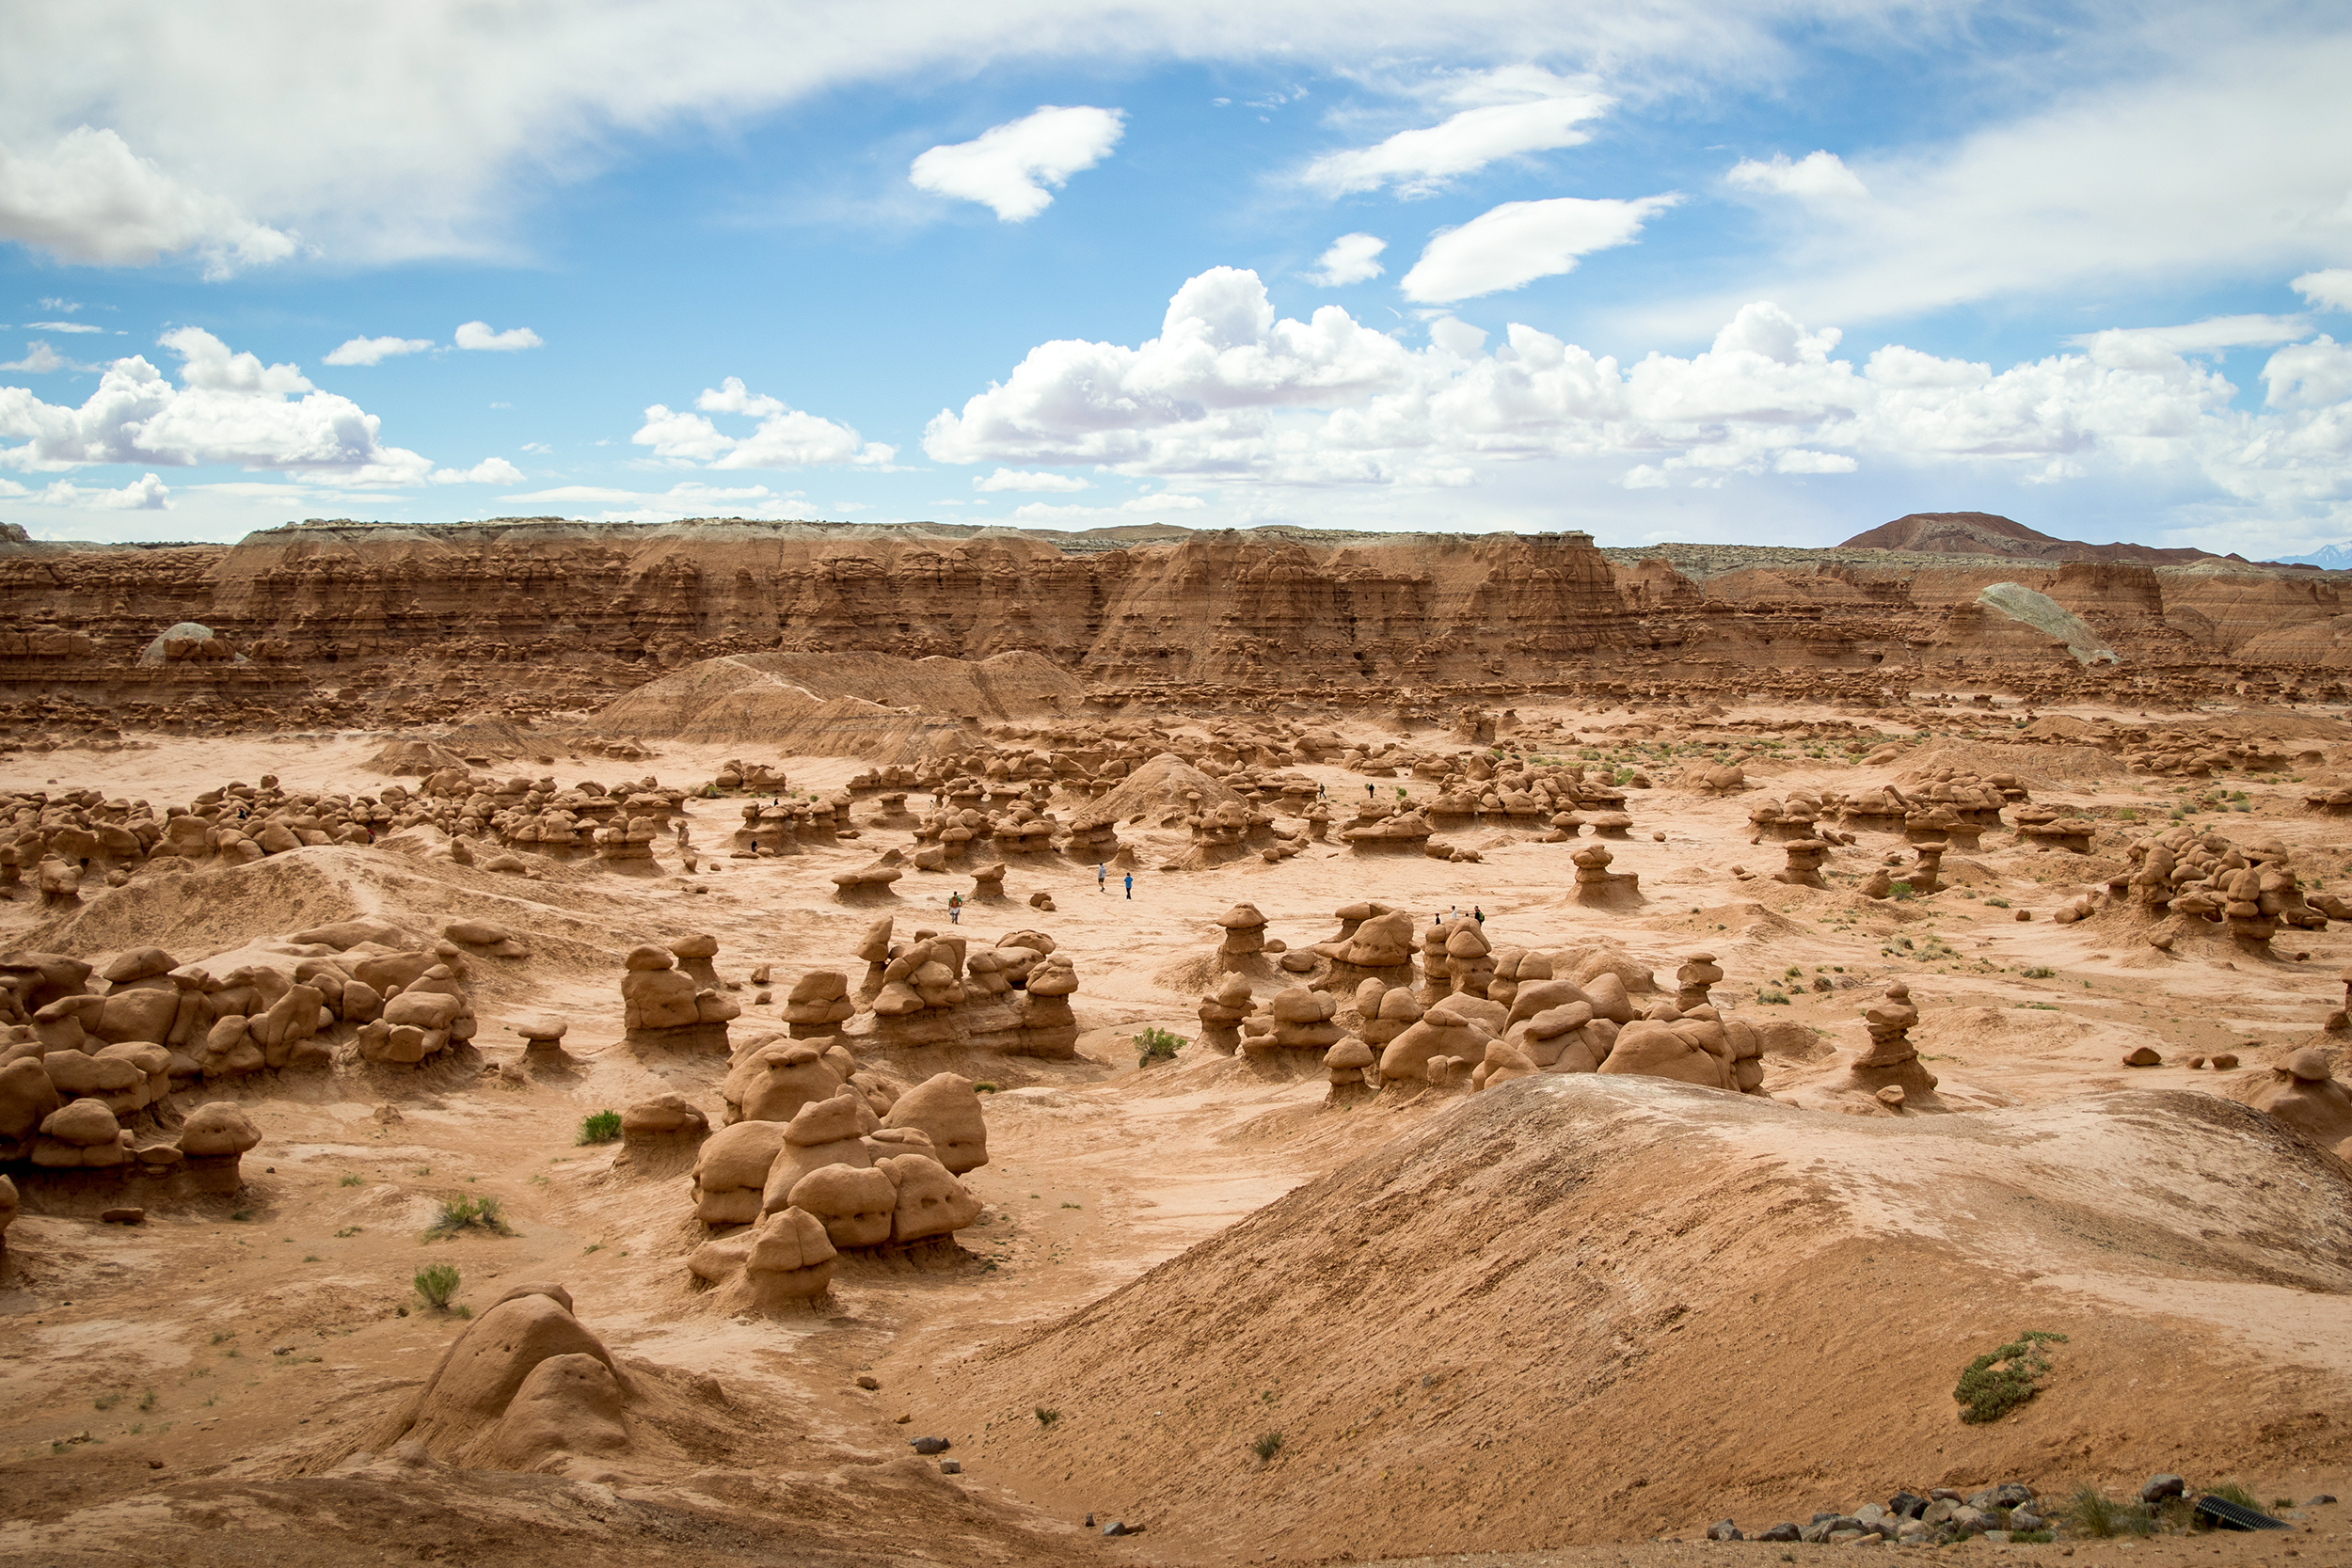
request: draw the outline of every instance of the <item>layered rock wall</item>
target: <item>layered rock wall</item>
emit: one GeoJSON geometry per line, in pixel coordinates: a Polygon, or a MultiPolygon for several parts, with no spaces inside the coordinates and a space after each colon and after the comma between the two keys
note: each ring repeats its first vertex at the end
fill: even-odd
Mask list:
{"type": "Polygon", "coordinates": [[[750,652],[983,659],[1034,654],[1096,689],[1322,689],[1375,701],[1403,686],[1494,689],[1772,679],[1846,671],[1859,689],[1883,675],[1995,683],[2006,671],[2078,680],[2047,638],[1976,602],[1985,585],[2015,580],[2085,617],[2127,666],[2242,676],[2235,665],[2352,665],[2352,626],[2335,579],[2224,567],[1949,558],[1870,566],[1842,551],[1689,578],[1660,560],[1615,565],[1582,534],[1316,537],[1297,531],[1205,531],[1119,548],[1072,549],[1012,531],[728,521],[642,526],[542,520],[441,526],[308,524],[261,531],[232,546],[74,546],[0,542],[0,695],[13,700],[104,705],[135,724],[160,713],[268,708],[280,723],[425,722],[501,699],[516,712],[593,705],[692,660],[750,652]],[[211,626],[231,654],[199,662],[139,658],[163,628],[184,621],[211,626]]]}

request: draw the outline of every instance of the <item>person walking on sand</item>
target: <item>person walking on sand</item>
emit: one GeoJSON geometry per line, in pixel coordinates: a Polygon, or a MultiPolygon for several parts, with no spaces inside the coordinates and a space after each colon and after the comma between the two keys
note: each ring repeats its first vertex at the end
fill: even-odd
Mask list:
{"type": "Polygon", "coordinates": [[[1473,905],[1472,919],[1483,928],[1484,919],[1483,911],[1479,906],[1473,905]]]}
{"type": "Polygon", "coordinates": [[[1124,875],[1124,885],[1125,896],[1128,900],[1132,900],[1132,892],[1134,881],[1133,874],[1129,872],[1124,875]]]}
{"type": "Polygon", "coordinates": [[[960,924],[960,916],[962,900],[960,893],[951,893],[948,903],[951,924],[960,924]]]}
{"type": "Polygon", "coordinates": [[[1106,863],[1098,863],[1097,870],[1098,876],[1098,894],[1106,894],[1106,863]]]}
{"type": "Polygon", "coordinates": [[[1368,800],[1375,799],[1375,787],[1373,784],[1368,782],[1365,786],[1368,800]]]}

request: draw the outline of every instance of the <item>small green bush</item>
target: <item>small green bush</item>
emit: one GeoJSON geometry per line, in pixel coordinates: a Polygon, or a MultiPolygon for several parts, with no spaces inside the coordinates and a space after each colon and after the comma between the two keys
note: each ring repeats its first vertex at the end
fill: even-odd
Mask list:
{"type": "Polygon", "coordinates": [[[1146,1068],[1157,1061],[1173,1060],[1181,1049],[1189,1042],[1168,1031],[1154,1027],[1148,1027],[1131,1037],[1140,1050],[1137,1061],[1138,1069],[1146,1068]]]}
{"type": "Polygon", "coordinates": [[[499,1236],[510,1236],[516,1233],[502,1216],[501,1201],[494,1197],[459,1197],[440,1201],[436,1220],[426,1232],[427,1239],[454,1235],[464,1230],[478,1228],[499,1236]]]}
{"type": "Polygon", "coordinates": [[[1051,1428],[1060,1418],[1061,1414],[1058,1409],[1040,1405],[1034,1408],[1034,1417],[1041,1428],[1051,1428]]]}
{"type": "Polygon", "coordinates": [[[2137,1504],[2119,1504],[2087,1483],[2077,1488],[2065,1504],[2060,1517],[2071,1529],[2086,1537],[2103,1539],[2122,1535],[2146,1535],[2153,1528],[2153,1520],[2144,1506],[2137,1504]]]}
{"type": "Polygon", "coordinates": [[[1762,1005],[1772,1005],[1787,1006],[1790,1005],[1790,999],[1780,990],[1772,989],[1762,989],[1757,993],[1757,1002],[1762,1005]]]}
{"type": "Polygon", "coordinates": [[[621,1134],[621,1117],[616,1111],[605,1108],[583,1118],[577,1141],[579,1145],[603,1144],[618,1140],[621,1134]]]}
{"type": "Polygon", "coordinates": [[[364,1184],[363,1178],[357,1173],[346,1173],[341,1178],[339,1185],[344,1187],[357,1187],[364,1184]]]}
{"type": "Polygon", "coordinates": [[[2022,971],[2023,977],[2036,979],[2047,979],[2055,976],[2056,972],[2052,967],[2037,965],[2028,967],[2022,971]]]}
{"type": "Polygon", "coordinates": [[[461,1273],[452,1264],[437,1261],[422,1268],[414,1275],[413,1284],[420,1296],[435,1310],[447,1310],[461,1283],[461,1273]]]}
{"type": "Polygon", "coordinates": [[[1268,1462],[1284,1446],[1283,1434],[1278,1431],[1269,1431],[1257,1437],[1251,1444],[1251,1450],[1261,1462],[1268,1462]]]}
{"type": "Polygon", "coordinates": [[[2252,1494],[2241,1484],[2235,1481],[2225,1481],[2203,1488],[2203,1495],[2211,1496],[2246,1508],[2260,1511],[2260,1505],[2252,1494]]]}
{"type": "Polygon", "coordinates": [[[2005,898],[1997,896],[1989,896],[1984,901],[1988,907],[2006,909],[2011,908],[2010,902],[2005,898]]]}
{"type": "Polygon", "coordinates": [[[2040,1352],[2044,1343],[2066,1343],[2067,1336],[2041,1331],[2028,1331],[2015,1339],[1974,1359],[1959,1379],[1953,1397],[1965,1407],[1961,1414],[1964,1423],[1979,1424],[1994,1421],[2033,1398],[2038,1391],[2038,1380],[2052,1365],[2040,1352]]]}

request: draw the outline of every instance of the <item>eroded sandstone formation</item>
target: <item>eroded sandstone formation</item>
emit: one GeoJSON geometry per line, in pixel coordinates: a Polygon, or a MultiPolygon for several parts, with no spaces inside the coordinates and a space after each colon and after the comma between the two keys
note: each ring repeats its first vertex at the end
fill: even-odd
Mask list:
{"type": "MultiPolygon", "coordinates": [[[[787,662],[748,681],[798,687],[794,721],[896,748],[914,735],[944,736],[961,715],[1001,719],[1074,704],[1083,689],[1152,686],[1175,695],[1320,683],[1342,704],[1378,705],[1402,683],[1477,703],[1493,685],[1560,684],[1597,694],[1655,683],[1704,691],[1726,681],[1795,699],[1884,702],[1890,687],[1963,668],[2026,696],[2131,689],[2172,705],[2200,691],[2296,689],[2305,668],[2341,669],[2344,606],[2335,580],[2276,571],[1909,556],[1878,566],[1866,552],[1824,552],[1726,569],[1612,560],[1580,534],[1434,536],[1405,541],[1213,531],[1122,549],[933,524],[892,528],[731,520],[643,526],[532,520],[449,525],[313,524],[263,531],[233,546],[100,548],[0,544],[2,729],[117,735],[123,729],[436,723],[488,708],[516,720],[588,706],[701,659],[731,655],[787,662]],[[2086,669],[1978,596],[1994,582],[2015,582],[2084,619],[2126,665],[2086,669]],[[894,720],[857,682],[898,660],[910,689],[926,657],[968,661],[941,714],[894,720]]],[[[1494,740],[1500,720],[1454,726],[1464,740],[1494,740]]]]}

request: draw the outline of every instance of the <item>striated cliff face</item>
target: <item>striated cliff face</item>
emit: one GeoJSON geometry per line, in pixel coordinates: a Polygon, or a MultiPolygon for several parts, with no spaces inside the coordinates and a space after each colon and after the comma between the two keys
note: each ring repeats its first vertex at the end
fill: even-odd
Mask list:
{"type": "Polygon", "coordinates": [[[283,725],[428,721],[494,702],[519,715],[596,705],[665,672],[708,657],[772,652],[981,660],[1035,654],[1091,688],[1317,689],[1374,702],[1403,689],[1743,682],[1756,688],[1860,695],[1884,671],[1971,680],[2076,679],[2062,651],[1975,603],[1986,584],[2013,579],[2084,616],[2132,667],[2188,671],[2242,662],[2341,665],[2352,641],[2332,580],[2234,570],[1942,557],[1935,565],[1856,563],[1846,554],[1718,572],[1698,584],[1658,559],[1615,566],[1582,535],[1319,536],[1295,530],[1200,532],[1063,551],[1038,536],[964,529],[713,521],[646,527],[544,520],[423,527],[327,523],[263,531],[231,546],[62,546],[0,540],[0,690],[21,721],[42,701],[108,707],[129,721],[265,714],[283,725]],[[185,620],[212,626],[239,658],[157,666],[136,657],[164,627],[185,620]]]}
{"type": "MultiPolygon", "coordinates": [[[[226,548],[53,552],[23,545],[0,553],[0,609],[14,626],[43,627],[42,657],[103,663],[123,660],[170,621],[199,621],[245,650],[265,644],[278,660],[318,668],[426,657],[529,663],[606,659],[663,664],[735,651],[867,652],[974,659],[1026,650],[1100,680],[1229,680],[1278,662],[1330,668],[1335,674],[1470,674],[1517,658],[1565,658],[1636,639],[1630,623],[1645,608],[1697,599],[1696,591],[1668,571],[1620,589],[1616,572],[1588,545],[1499,535],[1319,550],[1232,533],[1200,533],[1178,543],[1070,556],[1024,536],[943,538],[916,530],[821,530],[804,525],[714,524],[648,528],[532,523],[427,529],[348,526],[269,530],[226,548]]],[[[50,672],[11,666],[15,678],[50,672]]]]}

